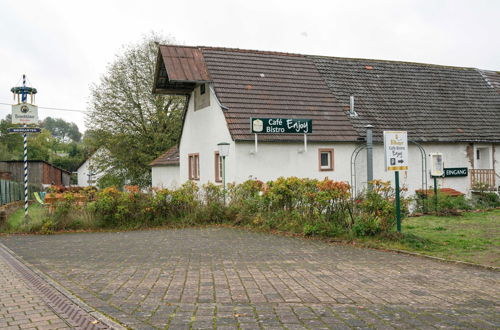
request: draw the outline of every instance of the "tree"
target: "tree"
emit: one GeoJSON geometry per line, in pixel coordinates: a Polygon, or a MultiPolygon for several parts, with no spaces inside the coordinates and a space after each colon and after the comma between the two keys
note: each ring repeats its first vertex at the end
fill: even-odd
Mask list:
{"type": "Polygon", "coordinates": [[[167,40],[156,35],[152,34],[143,38],[139,43],[130,45],[124,48],[123,54],[119,55],[101,78],[99,83],[91,86],[90,111],[86,123],[88,128],[93,132],[91,140],[95,150],[102,148],[107,148],[109,157],[103,157],[96,160],[100,169],[126,180],[132,184],[146,186],[150,184],[150,172],[149,163],[160,154],[178,142],[181,128],[182,113],[186,97],[178,96],[168,96],[152,95],[152,89],[159,43],[166,44],[167,40]]]}
{"type": "Polygon", "coordinates": [[[14,160],[21,159],[23,152],[23,140],[22,135],[18,134],[14,134],[8,133],[8,128],[16,126],[11,123],[11,116],[12,115],[8,114],[5,119],[0,120],[0,161],[5,160],[14,160]]]}
{"type": "MultiPolygon", "coordinates": [[[[83,145],[66,137],[71,136],[77,137],[79,133],[77,126],[73,123],[69,123],[62,120],[55,120],[59,122],[55,127],[61,127],[61,124],[69,128],[74,133],[62,133],[55,136],[55,133],[43,128],[40,134],[28,134],[28,160],[41,160],[46,161],[69,171],[75,171],[85,158],[85,150],[83,145]],[[73,128],[76,127],[76,132],[73,128]]],[[[8,128],[18,126],[11,123],[11,115],[7,115],[5,119],[0,120],[0,161],[9,160],[23,160],[24,156],[23,142],[23,138],[22,134],[8,133],[8,128]]]]}
{"type": "Polygon", "coordinates": [[[66,122],[64,119],[47,117],[41,122],[41,126],[51,132],[54,137],[62,141],[67,142],[71,141],[71,140],[75,142],[79,142],[82,136],[77,125],[71,122],[66,122]]]}

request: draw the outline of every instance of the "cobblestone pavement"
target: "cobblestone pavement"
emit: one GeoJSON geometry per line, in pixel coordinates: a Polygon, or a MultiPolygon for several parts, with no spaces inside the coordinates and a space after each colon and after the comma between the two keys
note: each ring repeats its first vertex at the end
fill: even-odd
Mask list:
{"type": "Polygon", "coordinates": [[[201,228],[203,229],[159,230],[114,233],[90,233],[43,236],[16,236],[4,237],[0,240],[22,258],[50,276],[89,304],[126,325],[136,329],[160,328],[183,329],[259,329],[285,328],[289,329],[408,328],[473,328],[500,329],[500,272],[442,262],[400,254],[342,246],[331,245],[321,242],[225,228],[201,228]]]}
{"type": "Polygon", "coordinates": [[[0,243],[0,329],[75,329],[98,330],[113,329],[118,330],[125,329],[72,295],[72,294],[39,271],[18,260],[13,253],[0,243]]]}
{"type": "Polygon", "coordinates": [[[21,279],[20,274],[8,264],[0,253],[0,329],[49,329],[64,329],[69,328],[66,322],[56,314],[42,298],[40,294],[37,292],[21,279]]]}

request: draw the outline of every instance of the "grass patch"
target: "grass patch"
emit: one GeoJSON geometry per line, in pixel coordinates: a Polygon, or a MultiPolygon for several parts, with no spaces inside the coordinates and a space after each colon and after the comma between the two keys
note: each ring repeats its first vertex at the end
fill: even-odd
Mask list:
{"type": "Polygon", "coordinates": [[[30,226],[36,223],[41,222],[42,219],[46,217],[47,212],[45,208],[39,204],[30,204],[28,211],[28,215],[29,217],[27,222],[25,222],[24,211],[24,207],[21,207],[11,214],[7,219],[7,224],[0,228],[0,232],[9,233],[26,232],[26,226],[30,226]]]}
{"type": "Polygon", "coordinates": [[[402,228],[403,235],[396,235],[374,238],[361,238],[360,241],[364,244],[372,247],[404,250],[449,259],[500,267],[500,209],[474,213],[465,213],[461,216],[425,216],[408,218],[404,220],[402,228]]]}

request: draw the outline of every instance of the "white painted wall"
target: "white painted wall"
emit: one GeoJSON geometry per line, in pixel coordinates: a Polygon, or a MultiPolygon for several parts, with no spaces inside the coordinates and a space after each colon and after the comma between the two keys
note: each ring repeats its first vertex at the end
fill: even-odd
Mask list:
{"type": "Polygon", "coordinates": [[[180,154],[180,168],[179,172],[180,184],[188,180],[188,155],[192,153],[199,153],[200,171],[200,178],[199,183],[202,184],[210,181],[215,182],[214,157],[214,152],[218,150],[217,144],[221,142],[226,142],[230,143],[230,148],[229,155],[226,160],[226,178],[233,178],[235,171],[235,145],[229,132],[223,112],[211,88],[207,88],[207,93],[210,93],[210,106],[199,110],[194,111],[194,97],[190,98],[179,148],[180,154]]]}
{"type": "Polygon", "coordinates": [[[92,165],[93,161],[96,157],[103,157],[107,156],[107,151],[101,148],[99,149],[93,154],[78,168],[77,173],[77,182],[78,186],[82,187],[91,186],[96,186],[98,181],[106,172],[100,172],[95,169],[92,165]],[[92,172],[90,176],[88,175],[92,172]]]}
{"type": "Polygon", "coordinates": [[[180,183],[179,170],[179,165],[166,165],[162,166],[152,166],[152,186],[159,188],[168,188],[170,189],[179,187],[180,183]]]}
{"type": "Polygon", "coordinates": [[[82,187],[89,186],[89,181],[88,183],[89,176],[88,178],[89,166],[89,161],[88,159],[78,168],[77,173],[77,185],[82,187]]]}
{"type": "MultiPolygon", "coordinates": [[[[273,180],[281,176],[287,177],[292,176],[322,179],[327,177],[333,180],[351,182],[351,155],[358,144],[352,143],[309,143],[307,152],[303,152],[304,143],[272,143],[258,142],[258,152],[254,153],[254,142],[236,142],[232,141],[223,112],[212,90],[208,89],[210,93],[210,106],[194,112],[194,97],[190,98],[180,145],[180,156],[179,179],[180,184],[188,180],[188,154],[199,153],[200,169],[200,184],[215,181],[214,156],[218,142],[230,142],[230,153],[226,160],[226,181],[240,183],[250,178],[256,178],[263,181],[273,180]],[[318,148],[334,148],[334,171],[319,171],[318,166],[318,148]]],[[[430,166],[429,153],[442,152],[445,167],[461,167],[474,168],[467,155],[467,143],[424,143],[428,166],[426,176],[429,189],[434,183],[429,174],[430,166]]],[[[417,189],[422,189],[422,167],[420,150],[414,145],[409,144],[409,170],[400,172],[401,184],[408,188],[407,196],[413,195],[417,189]]],[[[376,144],[374,148],[374,178],[394,182],[394,173],[385,171],[383,144],[376,144]]],[[[470,193],[470,176],[467,177],[443,178],[438,179],[439,187],[453,188],[464,193],[470,193]]],[[[366,149],[359,154],[355,167],[356,178],[355,185],[358,192],[366,188],[366,149]]],[[[498,161],[500,150],[497,143],[496,152],[493,152],[492,144],[474,145],[474,153],[476,147],[489,147],[489,169],[495,166],[496,172],[500,174],[500,165],[498,161]]],[[[497,176],[497,187],[500,182],[497,176]]],[[[166,175],[176,175],[172,172],[166,175]]]]}
{"type": "Polygon", "coordinates": [[[92,166],[92,160],[93,159],[89,158],[78,168],[77,173],[77,185],[81,187],[91,186],[95,186],[97,185],[97,181],[102,177],[103,173],[100,173],[96,171],[97,170],[91,168],[92,166]],[[90,172],[92,172],[93,173],[89,176],[90,172]]]}
{"type": "Polygon", "coordinates": [[[350,181],[349,163],[351,154],[355,146],[355,143],[308,143],[307,152],[304,152],[304,143],[258,143],[257,153],[254,153],[254,143],[244,142],[236,142],[236,164],[237,170],[231,179],[239,183],[249,179],[250,177],[265,181],[273,180],[281,176],[286,177],[293,176],[303,178],[310,178],[323,179],[326,177],[338,181],[350,181]],[[319,171],[318,148],[334,148],[333,171],[319,171]]]}
{"type": "MultiPolygon", "coordinates": [[[[427,164],[427,171],[426,175],[429,189],[433,184],[433,178],[430,177],[430,153],[439,152],[443,154],[444,168],[462,167],[474,168],[467,155],[467,143],[423,143],[422,145],[426,152],[427,164]]],[[[410,143],[409,146],[409,170],[400,172],[401,183],[408,187],[407,196],[413,195],[416,189],[420,189],[422,180],[422,167],[419,149],[410,143]]],[[[374,178],[378,179],[394,181],[394,172],[384,172],[384,152],[382,144],[376,144],[373,152],[374,160],[374,178]]],[[[438,187],[452,188],[469,195],[470,191],[470,172],[468,177],[459,177],[437,178],[438,187]]],[[[366,188],[366,150],[362,150],[359,155],[356,164],[356,189],[359,191],[366,188]]],[[[481,145],[481,147],[489,146],[491,159],[493,159],[492,144],[487,145],[481,145]]],[[[488,167],[483,168],[493,169],[493,161],[490,160],[488,167]]],[[[496,160],[495,172],[499,173],[498,160],[496,160]]],[[[497,176],[497,187],[500,182],[497,176]]],[[[474,157],[476,145],[474,145],[474,157]]],[[[494,157],[498,158],[498,154],[494,157]]]]}

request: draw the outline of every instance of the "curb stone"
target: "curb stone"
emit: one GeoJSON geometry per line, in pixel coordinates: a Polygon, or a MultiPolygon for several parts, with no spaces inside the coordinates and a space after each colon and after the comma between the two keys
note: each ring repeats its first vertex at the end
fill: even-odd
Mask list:
{"type": "MultiPolygon", "coordinates": [[[[14,262],[18,263],[32,273],[51,288],[61,295],[71,303],[75,305],[92,318],[99,322],[93,323],[94,324],[98,323],[109,329],[123,330],[128,329],[95,309],[78,298],[73,294],[53,280],[47,275],[39,270],[28,262],[24,260],[10,249],[0,242],[0,252],[2,251],[12,258],[14,262]]],[[[22,277],[24,277],[20,270],[15,267],[9,260],[5,261],[12,266],[22,277]]],[[[32,289],[39,291],[41,295],[47,298],[45,294],[36,288],[32,289]]],[[[30,287],[33,285],[29,281],[30,287]]],[[[22,280],[26,280],[26,278],[22,280]]],[[[57,311],[55,311],[58,315],[57,311]]]]}
{"type": "Polygon", "coordinates": [[[431,259],[442,262],[449,263],[466,266],[468,267],[485,269],[493,271],[500,272],[500,267],[477,264],[469,262],[462,261],[450,259],[447,259],[439,257],[422,254],[416,252],[412,252],[403,250],[391,249],[379,249],[373,248],[376,250],[389,251],[397,253],[410,255],[412,256],[431,259]]]}

